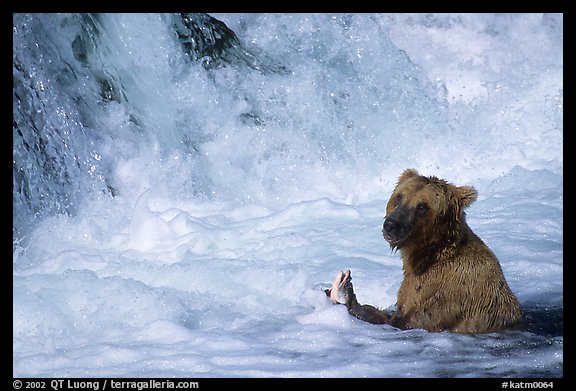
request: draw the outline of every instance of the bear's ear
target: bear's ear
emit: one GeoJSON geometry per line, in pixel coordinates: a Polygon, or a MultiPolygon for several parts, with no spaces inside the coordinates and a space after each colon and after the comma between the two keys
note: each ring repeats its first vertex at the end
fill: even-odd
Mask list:
{"type": "Polygon", "coordinates": [[[402,183],[403,182],[408,179],[413,177],[419,175],[416,169],[406,169],[401,175],[398,180],[398,184],[402,183]]]}
{"type": "Polygon", "coordinates": [[[477,198],[477,192],[475,188],[470,186],[461,186],[459,187],[453,187],[452,192],[456,200],[460,210],[466,208],[472,204],[477,198]]]}
{"type": "Polygon", "coordinates": [[[475,201],[477,197],[477,191],[472,187],[468,186],[464,186],[458,187],[448,183],[448,195],[450,202],[449,211],[453,214],[452,218],[453,218],[457,221],[459,221],[464,209],[471,205],[475,201]]]}

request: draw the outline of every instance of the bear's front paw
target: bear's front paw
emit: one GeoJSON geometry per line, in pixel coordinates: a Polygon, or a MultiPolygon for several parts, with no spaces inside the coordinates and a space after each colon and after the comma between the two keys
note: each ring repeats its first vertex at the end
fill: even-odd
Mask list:
{"type": "Polygon", "coordinates": [[[336,276],[332,284],[331,288],[325,290],[326,294],[334,304],[342,304],[341,301],[340,296],[343,295],[343,300],[346,304],[349,300],[349,293],[352,292],[352,296],[354,296],[352,287],[351,282],[351,273],[349,269],[345,272],[340,271],[336,276]]]}

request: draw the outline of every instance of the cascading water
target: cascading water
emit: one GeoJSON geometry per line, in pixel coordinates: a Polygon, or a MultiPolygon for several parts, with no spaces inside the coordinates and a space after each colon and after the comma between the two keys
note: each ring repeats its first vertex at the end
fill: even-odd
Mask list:
{"type": "Polygon", "coordinates": [[[176,153],[192,167],[179,181],[193,194],[231,193],[240,200],[289,201],[301,197],[319,176],[346,175],[345,182],[356,181],[343,173],[356,165],[367,171],[363,180],[380,173],[402,155],[414,137],[433,139],[435,133],[450,133],[440,107],[429,97],[420,71],[389,42],[375,18],[344,16],[316,16],[316,20],[302,20],[301,36],[286,36],[271,55],[260,49],[247,50],[232,31],[221,22],[206,15],[14,15],[14,142],[15,228],[38,216],[74,211],[74,205],[88,193],[113,193],[122,187],[112,172],[120,160],[153,146],[161,159],[176,153]],[[370,27],[368,31],[357,29],[366,19],[370,27]],[[308,179],[301,167],[309,168],[314,174],[308,179]],[[298,194],[284,194],[294,186],[298,194]],[[225,172],[238,173],[219,178],[225,172]],[[246,189],[247,180],[254,188],[246,189]],[[326,23],[326,32],[319,28],[326,23]]]}

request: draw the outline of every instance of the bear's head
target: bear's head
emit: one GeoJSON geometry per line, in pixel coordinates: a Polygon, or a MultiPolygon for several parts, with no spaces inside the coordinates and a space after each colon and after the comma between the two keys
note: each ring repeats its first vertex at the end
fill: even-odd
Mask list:
{"type": "Polygon", "coordinates": [[[402,173],[394,190],[387,204],[385,217],[382,230],[384,238],[394,250],[410,246],[419,247],[452,242],[457,240],[465,222],[465,216],[464,209],[476,200],[477,192],[473,187],[467,186],[458,187],[433,176],[429,177],[423,176],[413,169],[407,169],[402,173]]]}

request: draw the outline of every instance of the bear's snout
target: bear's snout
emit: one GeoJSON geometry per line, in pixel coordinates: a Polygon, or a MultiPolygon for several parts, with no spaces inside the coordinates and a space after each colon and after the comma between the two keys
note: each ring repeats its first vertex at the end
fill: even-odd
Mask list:
{"type": "Polygon", "coordinates": [[[385,218],[382,231],[385,240],[392,245],[396,245],[398,243],[406,237],[409,231],[408,225],[404,223],[400,220],[393,214],[385,218]]]}

